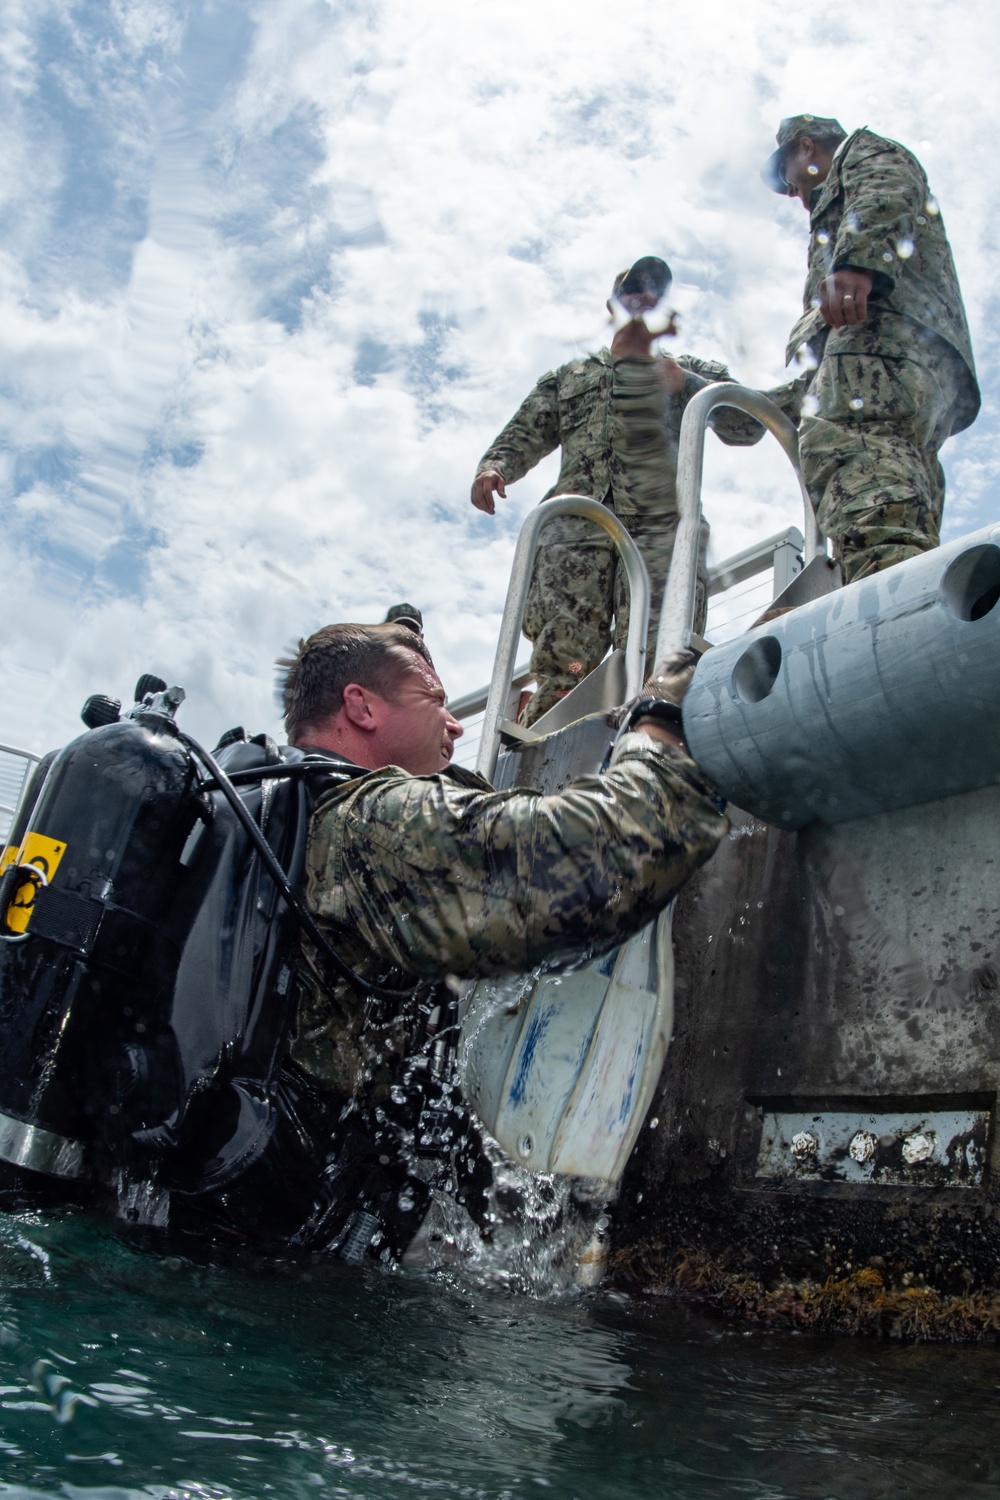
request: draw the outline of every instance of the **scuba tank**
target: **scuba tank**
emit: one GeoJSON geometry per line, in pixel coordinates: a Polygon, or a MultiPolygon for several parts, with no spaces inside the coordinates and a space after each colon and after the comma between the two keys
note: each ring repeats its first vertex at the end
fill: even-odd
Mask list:
{"type": "Polygon", "coordinates": [[[124,721],[105,720],[37,767],[16,814],[0,887],[0,1153],[17,1166],[60,1178],[77,1179],[88,1174],[87,1157],[109,1150],[116,1132],[116,1069],[124,1050],[145,1031],[136,996],[157,980],[148,964],[158,922],[171,902],[174,871],[199,809],[195,763],[178,738],[172,714],[183,693],[150,693],[124,721]]]}
{"type": "MultiPolygon", "coordinates": [[[[419,1226],[429,1195],[398,1158],[406,1130],[385,1121],[377,1126],[295,1066],[286,1055],[294,1020],[295,964],[302,927],[339,977],[394,1006],[414,996],[360,980],[331,947],[295,894],[303,879],[309,820],[320,794],[366,772],[334,758],[230,730],[211,755],[178,728],[174,715],[184,692],[148,675],[137,684],[136,705],[122,717],[118,700],[93,696],[83,708],[89,731],[38,765],[16,811],[0,875],[0,1183],[22,1192],[46,1183],[112,1208],[126,1220],[160,1227],[337,1248],[346,1259],[359,1259],[373,1239],[399,1256],[419,1226]]],[[[436,1104],[434,1087],[416,1114],[426,1122],[436,1104]]]]}

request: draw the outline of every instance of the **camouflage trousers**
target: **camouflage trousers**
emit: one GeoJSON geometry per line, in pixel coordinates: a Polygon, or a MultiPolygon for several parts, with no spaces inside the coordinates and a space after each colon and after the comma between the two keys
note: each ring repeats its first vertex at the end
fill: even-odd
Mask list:
{"type": "Polygon", "coordinates": [[[946,481],[936,454],[950,432],[964,377],[961,362],[940,340],[932,348],[920,349],[920,358],[887,357],[867,352],[825,352],[805,397],[800,428],[800,453],[804,480],[816,510],[820,530],[832,540],[846,583],[877,572],[938,545],[946,481]]]}
{"type": "MultiPolygon", "coordinates": [[[[553,521],[544,531],[544,542],[537,555],[526,604],[523,632],[533,644],[530,666],[537,685],[522,718],[531,725],[600,663],[611,643],[623,650],[627,636],[629,616],[627,577],[609,536],[589,523],[572,517],[553,521]]],[[[647,646],[647,666],[652,667],[662,599],[677,530],[677,516],[647,520],[631,518],[625,522],[646,563],[651,583],[651,607],[647,646]]],[[[707,600],[706,548],[709,528],[703,524],[695,630],[703,632],[707,600]]]]}

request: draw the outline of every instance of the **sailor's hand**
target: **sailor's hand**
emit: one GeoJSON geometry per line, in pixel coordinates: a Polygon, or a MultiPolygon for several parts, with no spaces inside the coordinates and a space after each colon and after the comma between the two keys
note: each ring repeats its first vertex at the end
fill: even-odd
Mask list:
{"type": "Polygon", "coordinates": [[[826,324],[836,328],[861,324],[866,321],[868,300],[873,284],[873,277],[868,273],[860,270],[844,269],[833,273],[819,285],[819,310],[826,324]]]}
{"type": "Polygon", "coordinates": [[[495,514],[494,490],[502,498],[506,498],[505,483],[503,476],[496,469],[488,469],[477,475],[473,483],[471,493],[471,503],[477,509],[489,515],[495,514]]]}
{"type": "Polygon", "coordinates": [[[657,698],[680,706],[689,686],[700,658],[696,651],[685,649],[673,653],[655,666],[642,688],[641,696],[657,698]]]}
{"type": "Polygon", "coordinates": [[[659,335],[651,332],[642,318],[633,318],[619,329],[615,334],[611,344],[610,352],[615,359],[629,359],[652,360],[652,344],[659,335]]]}

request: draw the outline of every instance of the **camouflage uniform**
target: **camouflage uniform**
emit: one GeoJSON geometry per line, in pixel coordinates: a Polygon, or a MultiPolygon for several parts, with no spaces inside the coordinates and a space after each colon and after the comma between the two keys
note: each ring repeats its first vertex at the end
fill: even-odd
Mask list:
{"type": "MultiPolygon", "coordinates": [[[[322,797],[312,822],[307,857],[307,903],[338,950],[362,976],[393,984],[526,972],[538,964],[606,951],[650,922],[695,869],[710,856],[727,827],[693,761],[643,734],[625,736],[614,768],[602,775],[580,778],[559,794],[546,795],[524,790],[497,792],[473,773],[454,768],[435,776],[414,777],[394,767],[360,776],[322,797]]],[[[342,1095],[378,1102],[429,1006],[426,990],[403,1006],[374,1001],[323,970],[323,959],[305,944],[293,1060],[342,1095]]]]}
{"type": "MultiPolygon", "coordinates": [[[[628,529],[645,559],[653,588],[647,650],[653,655],[663,590],[677,530],[676,463],[681,418],[689,399],[707,384],[732,378],[724,365],[687,356],[678,359],[685,372],[684,388],[674,397],[663,393],[655,361],[616,359],[605,349],[546,373],[480,461],[477,473],[495,468],[509,485],[557,447],[561,447],[560,477],[545,497],[573,493],[591,497],[609,506],[628,529]]],[[[627,584],[608,535],[586,522],[565,517],[546,528],[532,579],[525,614],[524,633],[533,643],[531,666],[538,685],[525,717],[532,723],[601,661],[612,639],[623,647],[628,625],[627,584]]],[[[764,433],[758,423],[731,408],[718,408],[710,423],[727,444],[752,444],[764,433]]],[[[698,629],[703,627],[708,588],[704,561],[708,527],[704,527],[698,629]]]]}
{"type": "Polygon", "coordinates": [[[967,324],[954,265],[940,214],[918,161],[900,145],[862,128],[841,143],[826,181],[813,192],[810,208],[811,236],[803,315],[791,333],[786,356],[789,361],[807,345],[818,368],[775,396],[787,412],[797,398],[802,404],[800,445],[803,473],[823,532],[831,538],[848,582],[937,546],[946,481],[936,454],[946,438],[974,421],[980,400],[967,324]],[[865,324],[828,329],[818,310],[819,283],[835,270],[862,269],[874,278],[865,324]]]}

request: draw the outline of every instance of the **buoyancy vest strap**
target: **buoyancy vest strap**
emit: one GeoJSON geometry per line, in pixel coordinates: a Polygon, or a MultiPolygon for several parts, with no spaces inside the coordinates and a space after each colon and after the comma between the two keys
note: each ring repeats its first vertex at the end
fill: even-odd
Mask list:
{"type": "MultiPolygon", "coordinates": [[[[407,989],[393,989],[363,978],[340,956],[328,941],[313,917],[296,895],[262,831],[242,801],[228,775],[215,758],[187,733],[179,730],[177,735],[209,773],[229,804],[237,820],[257,851],[262,863],[303,930],[329,961],[337,974],[360,991],[373,994],[379,998],[396,1001],[411,998],[421,986],[420,982],[407,989]]],[[[276,768],[287,773],[288,767],[276,768]]]]}

